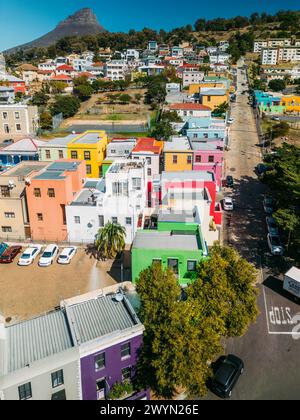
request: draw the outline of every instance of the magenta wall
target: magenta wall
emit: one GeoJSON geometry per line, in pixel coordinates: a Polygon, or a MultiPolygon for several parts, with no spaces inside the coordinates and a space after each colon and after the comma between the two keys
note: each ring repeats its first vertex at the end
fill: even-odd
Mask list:
{"type": "Polygon", "coordinates": [[[83,400],[97,400],[97,395],[96,382],[105,377],[110,387],[116,382],[120,382],[122,379],[121,369],[131,366],[133,369],[137,361],[138,351],[142,343],[142,334],[130,340],[127,340],[106,349],[85,357],[81,359],[81,370],[82,396],[83,400]],[[97,372],[95,370],[95,366],[94,359],[96,355],[105,352],[105,368],[97,372]],[[131,342],[131,356],[125,360],[121,360],[121,345],[126,343],[131,342]]]}

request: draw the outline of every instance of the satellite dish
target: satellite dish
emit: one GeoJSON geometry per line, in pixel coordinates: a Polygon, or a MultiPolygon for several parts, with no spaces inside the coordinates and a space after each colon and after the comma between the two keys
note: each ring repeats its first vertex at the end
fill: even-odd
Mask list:
{"type": "Polygon", "coordinates": [[[119,292],[115,295],[115,300],[118,302],[122,302],[124,298],[124,297],[123,293],[119,292]]]}

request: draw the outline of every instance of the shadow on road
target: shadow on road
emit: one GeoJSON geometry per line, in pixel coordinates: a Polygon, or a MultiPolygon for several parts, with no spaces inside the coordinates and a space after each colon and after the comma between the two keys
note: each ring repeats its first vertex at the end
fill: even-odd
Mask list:
{"type": "Polygon", "coordinates": [[[283,281],[277,277],[273,276],[268,276],[263,283],[264,286],[270,289],[288,300],[294,303],[299,303],[300,301],[299,299],[283,289],[283,281]]]}

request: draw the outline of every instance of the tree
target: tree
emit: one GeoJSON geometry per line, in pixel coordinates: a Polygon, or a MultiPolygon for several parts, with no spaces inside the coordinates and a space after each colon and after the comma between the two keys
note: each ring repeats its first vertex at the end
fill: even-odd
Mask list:
{"type": "Polygon", "coordinates": [[[204,395],[206,391],[206,381],[210,375],[210,369],[208,363],[209,358],[213,358],[221,350],[219,338],[209,334],[205,324],[199,328],[198,320],[191,303],[180,300],[181,290],[174,274],[170,269],[164,270],[158,262],[141,272],[137,283],[137,291],[140,297],[141,305],[139,316],[145,327],[143,344],[137,366],[137,381],[139,388],[150,387],[157,396],[170,399],[175,395],[178,387],[182,387],[192,394],[204,395]],[[207,333],[204,339],[202,332],[203,327],[207,333]]]}
{"type": "Polygon", "coordinates": [[[67,96],[58,95],[55,99],[55,102],[51,105],[50,110],[52,116],[56,115],[57,114],[62,113],[64,118],[68,118],[74,116],[78,111],[80,107],[80,101],[78,98],[69,95],[67,96]]]}
{"type": "Polygon", "coordinates": [[[281,79],[274,79],[270,81],[268,85],[269,89],[273,90],[273,91],[277,92],[281,91],[285,89],[286,85],[285,81],[281,79]]]}
{"type": "Polygon", "coordinates": [[[290,245],[292,234],[293,232],[297,232],[297,228],[299,228],[300,223],[300,219],[297,215],[294,210],[290,209],[278,209],[274,214],[273,216],[275,220],[279,227],[281,227],[284,231],[288,233],[287,248],[287,252],[288,250],[290,245]]]}
{"type": "Polygon", "coordinates": [[[114,223],[108,222],[103,228],[99,230],[96,241],[96,246],[99,253],[103,258],[113,259],[124,250],[125,246],[126,229],[118,223],[114,223]]]}
{"type": "Polygon", "coordinates": [[[168,121],[159,121],[155,126],[151,132],[151,137],[155,138],[159,140],[168,140],[171,136],[175,134],[175,132],[172,127],[171,123],[168,121]]]}
{"type": "Polygon", "coordinates": [[[256,300],[258,292],[254,285],[256,281],[257,275],[255,268],[238,254],[233,248],[225,246],[214,245],[210,252],[210,257],[198,266],[198,278],[188,289],[188,296],[199,309],[199,313],[205,313],[205,318],[214,319],[216,332],[223,336],[230,337],[242,336],[246,331],[251,323],[255,321],[258,314],[256,300]]]}
{"type": "Polygon", "coordinates": [[[32,97],[31,101],[30,101],[32,105],[40,106],[47,105],[47,104],[49,100],[49,96],[44,93],[43,91],[38,91],[40,92],[35,92],[32,97]]]}
{"type": "Polygon", "coordinates": [[[40,114],[40,127],[45,130],[52,129],[53,125],[52,119],[52,115],[48,112],[45,112],[45,111],[40,114]]]}
{"type": "Polygon", "coordinates": [[[62,81],[58,81],[52,80],[51,82],[50,80],[51,93],[56,94],[58,94],[63,93],[68,86],[67,83],[66,83],[62,81]]]}
{"type": "Polygon", "coordinates": [[[178,115],[176,111],[164,111],[161,116],[161,121],[170,122],[183,122],[182,118],[178,115]]]}
{"type": "Polygon", "coordinates": [[[131,102],[132,98],[130,95],[126,94],[121,94],[119,97],[119,101],[124,104],[127,104],[131,102]]]}
{"type": "Polygon", "coordinates": [[[227,102],[223,102],[223,103],[219,105],[214,109],[213,114],[217,116],[224,115],[227,111],[229,108],[229,104],[227,102]]]}
{"type": "Polygon", "coordinates": [[[93,93],[94,91],[93,87],[91,85],[81,84],[83,85],[78,85],[75,87],[74,88],[74,95],[76,95],[79,99],[81,101],[85,101],[89,99],[93,93]]]}

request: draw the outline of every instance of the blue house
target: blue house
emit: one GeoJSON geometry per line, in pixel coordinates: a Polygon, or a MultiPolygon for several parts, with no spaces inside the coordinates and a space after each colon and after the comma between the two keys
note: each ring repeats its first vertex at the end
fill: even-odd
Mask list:
{"type": "Polygon", "coordinates": [[[25,138],[0,149],[0,170],[9,167],[13,166],[23,161],[35,161],[39,160],[39,156],[38,151],[39,146],[46,144],[39,140],[34,139],[30,138],[25,138]]]}
{"type": "Polygon", "coordinates": [[[225,121],[221,119],[209,118],[190,118],[182,128],[182,134],[188,137],[190,140],[199,138],[210,139],[219,139],[217,140],[223,139],[227,137],[227,131],[225,121]]]}

